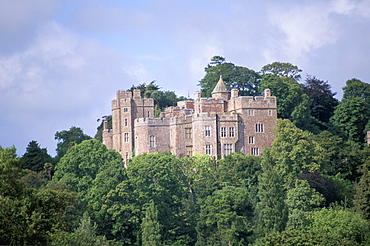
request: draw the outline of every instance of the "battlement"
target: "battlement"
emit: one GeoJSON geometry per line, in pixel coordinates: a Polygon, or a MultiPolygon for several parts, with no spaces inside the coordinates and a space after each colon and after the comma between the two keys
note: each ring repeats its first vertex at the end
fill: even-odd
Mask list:
{"type": "Polygon", "coordinates": [[[169,124],[170,120],[170,118],[137,118],[133,121],[135,121],[135,126],[146,125],[156,125],[169,124]]]}

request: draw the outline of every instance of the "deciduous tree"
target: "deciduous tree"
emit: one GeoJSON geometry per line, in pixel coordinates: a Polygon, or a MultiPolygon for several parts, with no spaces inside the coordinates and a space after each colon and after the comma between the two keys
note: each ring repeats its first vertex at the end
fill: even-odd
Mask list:
{"type": "Polygon", "coordinates": [[[201,89],[201,95],[204,97],[211,97],[211,93],[215,87],[221,75],[222,75],[223,80],[229,90],[234,88],[239,90],[239,95],[244,96],[253,96],[258,95],[258,87],[260,78],[259,74],[252,70],[241,66],[237,66],[230,62],[225,62],[225,58],[218,56],[214,56],[209,63],[205,69],[206,75],[199,82],[201,89]]]}

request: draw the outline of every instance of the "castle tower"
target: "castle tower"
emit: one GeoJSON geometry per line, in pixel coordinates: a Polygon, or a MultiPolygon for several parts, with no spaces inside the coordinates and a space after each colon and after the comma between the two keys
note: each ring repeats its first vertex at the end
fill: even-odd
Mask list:
{"type": "Polygon", "coordinates": [[[133,154],[134,142],[134,120],[137,118],[152,118],[154,115],[154,100],[151,98],[141,98],[140,90],[136,89],[132,92],[128,92],[121,90],[117,91],[117,99],[112,101],[112,148],[119,152],[122,156],[127,166],[128,159],[132,158],[133,154]]]}
{"type": "Polygon", "coordinates": [[[211,94],[212,94],[212,98],[221,98],[226,101],[228,101],[230,97],[230,92],[228,91],[226,86],[222,78],[222,75],[220,75],[220,78],[214,89],[211,94]]]}

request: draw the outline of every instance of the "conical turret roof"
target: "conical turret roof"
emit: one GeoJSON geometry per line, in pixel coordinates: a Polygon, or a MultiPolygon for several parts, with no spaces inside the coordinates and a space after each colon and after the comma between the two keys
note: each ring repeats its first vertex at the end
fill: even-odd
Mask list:
{"type": "Polygon", "coordinates": [[[212,90],[212,94],[217,93],[223,93],[228,92],[227,88],[222,78],[222,75],[220,75],[220,78],[213,91],[212,90]]]}

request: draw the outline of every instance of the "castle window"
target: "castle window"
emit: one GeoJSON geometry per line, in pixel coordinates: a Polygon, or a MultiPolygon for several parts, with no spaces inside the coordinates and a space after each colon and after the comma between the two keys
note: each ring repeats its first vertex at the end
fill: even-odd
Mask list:
{"type": "Polygon", "coordinates": [[[151,148],[155,147],[155,138],[152,134],[149,138],[149,147],[151,147],[151,148]]]}
{"type": "Polygon", "coordinates": [[[271,116],[272,114],[272,110],[268,110],[268,115],[271,116]]]}
{"type": "Polygon", "coordinates": [[[185,138],[189,138],[188,139],[192,138],[192,128],[185,128],[185,138]]]}
{"type": "Polygon", "coordinates": [[[211,136],[211,127],[209,126],[205,126],[205,136],[211,136]]]}
{"type": "Polygon", "coordinates": [[[211,145],[205,145],[205,154],[210,155],[211,155],[211,145]]]}
{"type": "Polygon", "coordinates": [[[124,112],[128,112],[128,108],[124,108],[124,112]]]}
{"type": "Polygon", "coordinates": [[[234,137],[235,135],[235,128],[233,127],[229,127],[229,137],[234,137]]]}
{"type": "Polygon", "coordinates": [[[221,127],[221,137],[227,137],[226,127],[221,127]]]}
{"type": "Polygon", "coordinates": [[[264,131],[263,126],[263,124],[259,124],[261,123],[257,124],[256,125],[256,132],[263,132],[264,131]]]}
{"type": "Polygon", "coordinates": [[[250,144],[254,144],[255,142],[255,138],[252,136],[251,135],[248,139],[248,143],[250,144]]]}
{"type": "Polygon", "coordinates": [[[224,144],[224,156],[228,155],[232,153],[233,153],[233,144],[224,144]]]}
{"type": "Polygon", "coordinates": [[[124,142],[129,142],[129,133],[124,133],[124,142]]]}
{"type": "Polygon", "coordinates": [[[186,155],[188,156],[192,156],[193,152],[193,147],[191,146],[186,146],[186,155]]]}
{"type": "Polygon", "coordinates": [[[148,117],[147,115],[148,119],[150,116],[150,111],[148,111],[147,113],[148,117]]]}
{"type": "Polygon", "coordinates": [[[254,110],[248,110],[248,115],[250,116],[254,116],[254,110]]]}
{"type": "Polygon", "coordinates": [[[124,120],[124,126],[127,127],[128,125],[128,119],[126,117],[124,120]]]}
{"type": "Polygon", "coordinates": [[[259,155],[259,149],[257,148],[251,148],[251,154],[257,156],[259,155]]]}

